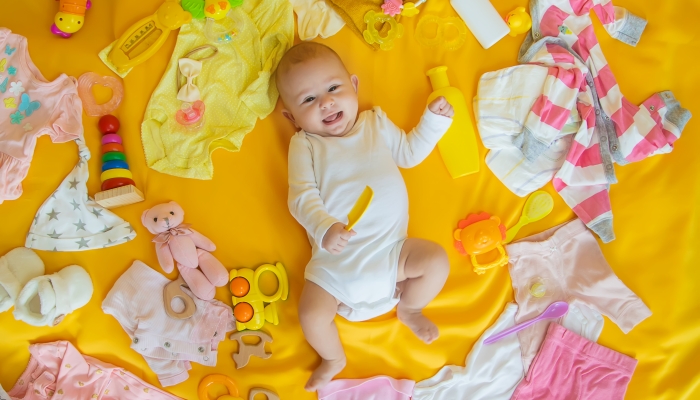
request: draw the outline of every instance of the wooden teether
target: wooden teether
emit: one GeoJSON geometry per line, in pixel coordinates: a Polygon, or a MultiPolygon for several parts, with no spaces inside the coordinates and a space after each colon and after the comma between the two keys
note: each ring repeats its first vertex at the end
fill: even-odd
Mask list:
{"type": "Polygon", "coordinates": [[[87,72],[78,78],[78,93],[85,111],[88,116],[102,116],[110,113],[118,107],[123,97],[124,91],[123,85],[119,79],[109,76],[101,76],[93,72],[87,72]],[[112,98],[104,104],[97,104],[92,91],[92,87],[96,84],[100,84],[112,90],[112,98]]]}
{"type": "Polygon", "coordinates": [[[275,393],[269,390],[265,389],[257,388],[252,388],[249,394],[249,400],[254,400],[255,396],[258,394],[264,394],[267,398],[267,400],[280,400],[279,396],[275,393]]]}
{"type": "Polygon", "coordinates": [[[272,342],[273,340],[269,334],[261,331],[253,331],[245,330],[247,331],[235,332],[229,338],[238,342],[239,344],[239,348],[237,353],[232,354],[233,360],[235,361],[237,370],[238,369],[245,367],[248,363],[251,356],[255,356],[266,359],[271,357],[272,353],[267,353],[264,348],[266,342],[272,342]],[[260,338],[260,342],[253,345],[244,343],[242,339],[245,336],[255,336],[260,338]]]}
{"type": "Polygon", "coordinates": [[[196,312],[196,306],[192,298],[182,290],[182,286],[188,286],[180,275],[178,278],[166,285],[163,292],[164,298],[164,304],[167,315],[172,318],[179,319],[188,319],[196,312]],[[185,309],[179,313],[175,312],[172,308],[172,299],[179,298],[185,303],[185,309]]]}

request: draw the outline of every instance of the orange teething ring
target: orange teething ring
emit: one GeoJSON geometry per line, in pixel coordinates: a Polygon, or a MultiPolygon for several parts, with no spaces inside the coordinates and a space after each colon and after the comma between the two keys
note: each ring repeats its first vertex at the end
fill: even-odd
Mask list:
{"type": "Polygon", "coordinates": [[[198,387],[198,394],[199,400],[212,400],[208,395],[208,388],[213,384],[221,384],[227,387],[229,394],[221,397],[219,399],[223,398],[238,397],[238,389],[233,379],[227,376],[219,374],[213,374],[207,376],[203,378],[198,387]]]}

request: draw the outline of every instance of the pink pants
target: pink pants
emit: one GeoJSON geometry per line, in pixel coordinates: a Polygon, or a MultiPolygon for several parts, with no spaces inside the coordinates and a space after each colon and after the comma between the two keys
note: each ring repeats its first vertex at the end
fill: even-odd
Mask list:
{"type": "Polygon", "coordinates": [[[568,400],[591,399],[620,400],[624,399],[625,393],[637,363],[637,360],[604,347],[579,336],[555,323],[550,323],[545,340],[528,373],[515,390],[511,400],[568,400]]]}
{"type": "Polygon", "coordinates": [[[11,400],[43,400],[47,399],[66,400],[178,400],[181,399],[150,385],[123,369],[88,356],[83,356],[69,341],[56,342],[30,345],[31,358],[28,366],[15,385],[8,393],[11,400]]]}

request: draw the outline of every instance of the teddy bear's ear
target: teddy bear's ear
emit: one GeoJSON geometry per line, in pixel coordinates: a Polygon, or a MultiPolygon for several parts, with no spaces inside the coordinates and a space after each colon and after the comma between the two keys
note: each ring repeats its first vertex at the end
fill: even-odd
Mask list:
{"type": "Polygon", "coordinates": [[[168,204],[180,211],[181,214],[184,214],[184,210],[177,202],[173,201],[172,201],[168,204]]]}
{"type": "Polygon", "coordinates": [[[142,213],[141,220],[142,224],[147,227],[146,221],[147,215],[150,210],[151,209],[147,209],[142,213]]]}

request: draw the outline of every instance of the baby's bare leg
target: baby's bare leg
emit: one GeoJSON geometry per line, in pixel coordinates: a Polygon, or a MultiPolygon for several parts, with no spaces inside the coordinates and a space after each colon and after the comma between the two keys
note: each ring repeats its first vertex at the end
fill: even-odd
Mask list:
{"type": "Polygon", "coordinates": [[[442,288],[449,273],[449,262],[446,252],[440,245],[426,240],[413,238],[406,240],[400,254],[397,280],[401,283],[403,290],[397,310],[397,317],[416,334],[423,342],[430,343],[439,337],[438,328],[429,320],[423,316],[422,309],[435,298],[442,288]]]}
{"type": "Polygon", "coordinates": [[[343,369],[346,363],[346,359],[334,320],[337,311],[338,303],[334,297],[319,286],[307,280],[302,291],[299,307],[300,322],[307,342],[314,348],[322,359],[321,365],[315,370],[305,385],[305,390],[314,391],[324,386],[337,374],[343,369]]]}

